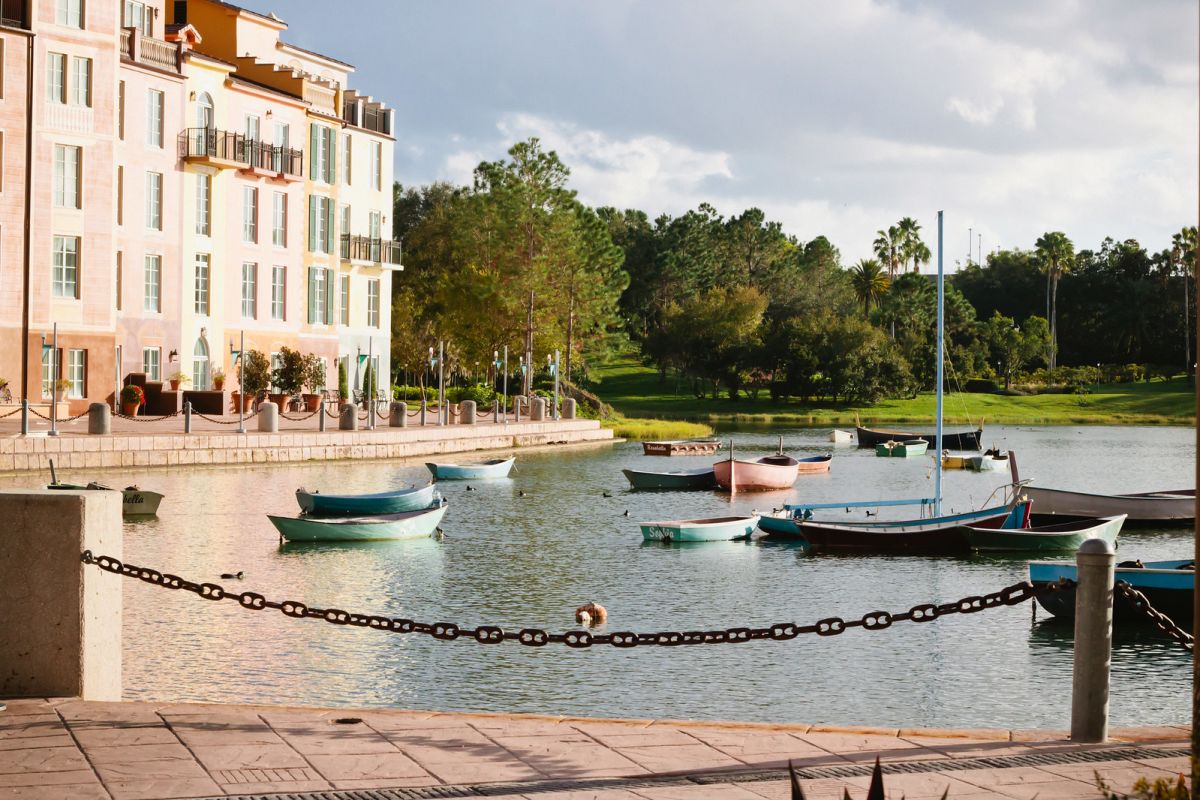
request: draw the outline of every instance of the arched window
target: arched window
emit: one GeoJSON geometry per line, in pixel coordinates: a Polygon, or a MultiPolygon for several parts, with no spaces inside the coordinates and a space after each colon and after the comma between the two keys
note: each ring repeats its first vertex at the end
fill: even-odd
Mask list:
{"type": "Polygon", "coordinates": [[[193,357],[192,387],[197,390],[208,390],[210,381],[209,356],[209,351],[206,340],[202,337],[197,340],[194,348],[193,357]]]}
{"type": "Polygon", "coordinates": [[[197,96],[196,117],[196,127],[210,129],[215,128],[215,114],[213,101],[210,95],[206,92],[202,92],[197,96]]]}

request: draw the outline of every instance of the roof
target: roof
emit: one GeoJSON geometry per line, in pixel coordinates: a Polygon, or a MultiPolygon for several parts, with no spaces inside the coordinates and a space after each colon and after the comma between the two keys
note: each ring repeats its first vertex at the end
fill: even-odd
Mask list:
{"type": "Polygon", "coordinates": [[[353,70],[355,69],[354,65],[348,63],[324,54],[309,50],[288,42],[279,41],[278,46],[282,49],[294,50],[353,70]]]}
{"type": "Polygon", "coordinates": [[[288,24],[273,14],[264,14],[236,5],[225,0],[207,0],[215,5],[223,7],[235,12],[247,14],[286,28],[288,24]]]}

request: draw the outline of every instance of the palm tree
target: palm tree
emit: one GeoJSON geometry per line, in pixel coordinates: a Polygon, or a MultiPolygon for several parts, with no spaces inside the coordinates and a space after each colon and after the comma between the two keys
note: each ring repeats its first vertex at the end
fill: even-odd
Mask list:
{"type": "Polygon", "coordinates": [[[877,231],[877,237],[873,244],[875,253],[881,262],[887,266],[889,281],[894,279],[901,262],[901,250],[903,242],[903,234],[897,226],[891,226],[886,231],[882,230],[877,231]]]}
{"type": "Polygon", "coordinates": [[[912,217],[903,217],[896,226],[900,234],[900,249],[901,259],[906,267],[911,258],[913,262],[913,271],[917,271],[918,265],[918,257],[922,248],[928,253],[928,248],[924,246],[920,238],[920,225],[912,217]]]}
{"type": "Polygon", "coordinates": [[[1060,277],[1071,268],[1074,258],[1073,242],[1062,232],[1047,232],[1036,241],[1035,246],[1037,255],[1041,260],[1047,275],[1047,316],[1050,321],[1050,339],[1048,363],[1051,371],[1056,368],[1057,342],[1056,303],[1057,286],[1060,277]]]}
{"type": "Polygon", "coordinates": [[[1197,226],[1190,226],[1173,235],[1172,241],[1173,245],[1172,252],[1174,264],[1182,267],[1183,282],[1184,286],[1183,307],[1185,346],[1185,374],[1191,374],[1191,328],[1189,316],[1190,291],[1188,285],[1188,278],[1195,270],[1198,245],[1197,226]]]}
{"type": "Polygon", "coordinates": [[[871,306],[878,306],[886,293],[890,284],[889,279],[878,261],[874,259],[861,259],[858,264],[850,269],[852,286],[857,299],[863,306],[864,316],[869,316],[871,306]]]}

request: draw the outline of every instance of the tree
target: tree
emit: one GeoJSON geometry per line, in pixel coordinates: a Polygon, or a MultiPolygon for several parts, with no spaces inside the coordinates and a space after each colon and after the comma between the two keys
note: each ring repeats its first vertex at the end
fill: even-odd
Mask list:
{"type": "Polygon", "coordinates": [[[730,287],[714,289],[669,306],[665,312],[661,348],[666,359],[693,375],[712,381],[714,400],[722,382],[728,388],[731,399],[735,398],[744,379],[744,372],[754,359],[756,347],[759,343],[759,329],[768,300],[752,287],[730,287]]]}
{"type": "Polygon", "coordinates": [[[872,306],[879,306],[891,283],[877,260],[871,259],[863,259],[854,267],[850,269],[851,281],[856,298],[863,308],[863,317],[868,317],[872,306]]]}
{"type": "Polygon", "coordinates": [[[920,226],[912,217],[903,217],[895,227],[889,230],[898,230],[900,242],[899,241],[900,260],[907,267],[908,261],[912,260],[912,271],[918,272],[920,264],[927,263],[931,257],[931,253],[929,249],[920,238],[920,226]]]}
{"type": "Polygon", "coordinates": [[[1192,339],[1189,309],[1191,294],[1188,284],[1188,278],[1195,273],[1197,251],[1199,246],[1196,226],[1188,226],[1172,236],[1172,251],[1174,263],[1181,267],[1183,283],[1183,315],[1185,372],[1191,375],[1191,345],[1192,339]]]}
{"type": "Polygon", "coordinates": [[[882,230],[877,231],[877,236],[873,244],[875,253],[882,264],[887,267],[889,280],[894,281],[902,260],[902,251],[904,240],[903,232],[896,226],[891,226],[886,231],[882,230]]]}
{"type": "Polygon", "coordinates": [[[1047,232],[1036,241],[1035,246],[1039,258],[1047,275],[1047,316],[1050,326],[1049,343],[1049,367],[1052,372],[1057,367],[1057,289],[1059,280],[1063,274],[1071,268],[1074,257],[1074,245],[1064,232],[1047,232]]]}
{"type": "Polygon", "coordinates": [[[343,402],[347,401],[350,397],[348,375],[345,359],[338,359],[338,388],[339,400],[343,402]]]}
{"type": "Polygon", "coordinates": [[[1049,336],[1048,327],[1045,319],[1037,316],[1028,317],[1023,326],[1018,326],[1013,319],[996,312],[983,326],[983,337],[990,349],[992,356],[999,365],[999,372],[1004,378],[1006,390],[1011,389],[1013,376],[1031,361],[1046,352],[1049,336]]]}

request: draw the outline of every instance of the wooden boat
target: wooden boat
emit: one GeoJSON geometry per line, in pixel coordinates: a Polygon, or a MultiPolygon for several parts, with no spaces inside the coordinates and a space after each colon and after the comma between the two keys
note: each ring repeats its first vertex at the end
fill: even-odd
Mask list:
{"type": "Polygon", "coordinates": [[[798,465],[798,472],[801,474],[812,474],[829,472],[833,456],[829,454],[797,459],[798,465]]]}
{"type": "Polygon", "coordinates": [[[875,446],[875,454],[879,457],[893,457],[906,458],[920,456],[925,454],[929,445],[922,438],[903,441],[891,441],[880,443],[875,446]]]}
{"type": "Polygon", "coordinates": [[[291,542],[342,541],[373,541],[424,538],[432,535],[441,521],[448,506],[443,502],[425,509],[385,515],[336,518],[303,516],[297,517],[267,516],[283,538],[291,542]]]}
{"type": "Polygon", "coordinates": [[[164,497],[161,493],[141,489],[135,485],[120,490],[95,482],[91,482],[85,485],[63,483],[55,481],[47,485],[47,489],[56,490],[118,491],[122,493],[122,516],[155,516],[164,497]]]}
{"type": "Polygon", "coordinates": [[[742,540],[749,539],[759,521],[759,516],[753,515],[687,520],[664,521],[639,523],[645,541],[675,542],[697,542],[742,540]]]}
{"type": "Polygon", "coordinates": [[[674,490],[679,491],[706,490],[717,488],[713,468],[692,469],[667,472],[654,472],[623,469],[623,473],[629,481],[632,488],[640,490],[674,490]]]}
{"type": "Polygon", "coordinates": [[[1103,540],[1114,546],[1125,519],[1124,515],[1092,519],[1087,518],[1017,529],[999,529],[969,526],[963,532],[971,549],[983,552],[1031,552],[1038,551],[1075,552],[1085,540],[1096,538],[1103,540]]]}
{"type": "MultiPolygon", "coordinates": [[[[936,446],[936,434],[914,433],[868,428],[857,426],[856,431],[859,448],[873,447],[881,443],[917,439],[922,439],[932,446],[936,446]]],[[[942,442],[943,449],[956,450],[980,450],[983,431],[982,427],[974,431],[950,433],[943,433],[942,442]]]]}
{"type": "Polygon", "coordinates": [[[969,468],[977,472],[992,471],[1007,469],[1009,468],[1009,459],[1007,454],[1001,452],[997,449],[990,449],[979,455],[973,455],[967,457],[969,468]]]}
{"type": "Polygon", "coordinates": [[[507,477],[515,462],[515,456],[505,459],[494,459],[474,464],[456,464],[427,462],[426,466],[432,474],[434,480],[475,480],[501,478],[507,477]]]}
{"type": "Polygon", "coordinates": [[[735,460],[731,458],[716,462],[713,466],[716,482],[720,488],[731,492],[744,491],[770,491],[790,488],[796,481],[799,471],[799,462],[790,456],[776,454],[752,460],[735,460]]]}
{"type": "Polygon", "coordinates": [[[1122,514],[1127,515],[1127,523],[1193,523],[1195,516],[1195,489],[1187,489],[1129,494],[1106,495],[1026,486],[1022,492],[1033,501],[1039,514],[1062,514],[1087,517],[1101,517],[1122,514]]]}
{"type": "Polygon", "coordinates": [[[331,495],[297,489],[296,498],[303,513],[313,516],[355,516],[392,514],[428,508],[434,500],[434,485],[430,485],[370,494],[350,495],[331,495]]]}
{"type": "MultiPolygon", "coordinates": [[[[1181,560],[1146,562],[1141,566],[1134,566],[1142,562],[1123,562],[1115,569],[1115,580],[1126,582],[1146,596],[1152,606],[1178,624],[1190,627],[1194,616],[1193,607],[1195,572],[1193,560],[1181,560]]],[[[1029,566],[1030,581],[1038,588],[1059,582],[1059,578],[1076,579],[1076,564],[1071,562],[1030,561],[1029,566]]],[[[1073,618],[1075,610],[1075,593],[1073,587],[1037,595],[1037,601],[1043,608],[1056,617],[1073,618]]],[[[1131,606],[1122,593],[1114,592],[1114,620],[1124,622],[1147,622],[1146,617],[1131,606]]]]}
{"type": "Polygon", "coordinates": [[[669,456],[680,455],[710,455],[720,450],[721,442],[716,439],[695,439],[689,440],[643,441],[643,455],[669,456]]]}
{"type": "Polygon", "coordinates": [[[854,435],[851,432],[838,429],[833,429],[829,435],[829,441],[830,441],[836,444],[847,444],[852,443],[854,435]]]}
{"type": "Polygon", "coordinates": [[[943,469],[970,469],[970,462],[971,456],[961,455],[952,455],[948,453],[943,453],[942,460],[942,465],[943,469]]]}

